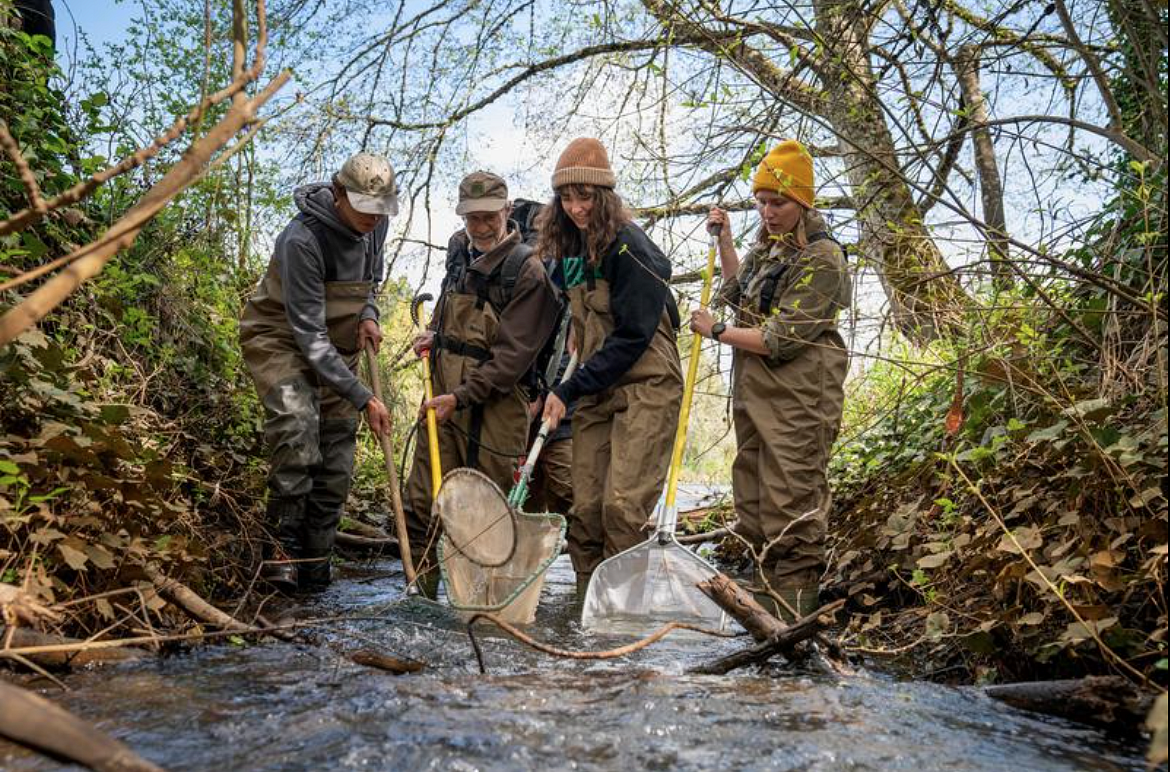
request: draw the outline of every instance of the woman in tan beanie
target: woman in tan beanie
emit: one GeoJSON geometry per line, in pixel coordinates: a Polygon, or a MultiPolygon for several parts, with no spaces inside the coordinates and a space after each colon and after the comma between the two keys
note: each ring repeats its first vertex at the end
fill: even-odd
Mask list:
{"type": "MultiPolygon", "coordinates": [[[[829,454],[841,421],[848,354],[836,323],[839,311],[850,303],[850,281],[842,250],[828,233],[824,220],[813,206],[813,161],[803,146],[792,140],[781,143],[764,158],[753,177],[753,191],[761,223],[755,242],[741,264],[738,258],[725,211],[712,208],[707,224],[721,226],[720,251],[724,285],[719,299],[737,309],[734,326],[717,323],[707,310],[692,314],[691,329],[734,348],[733,409],[738,451],[733,466],[733,488],[740,533],[747,538],[759,558],[756,579],[800,615],[817,608],[819,578],[823,571],[826,520],[831,500],[826,471],[829,454]]],[[[788,619],[792,614],[761,592],[760,600],[788,619]]]]}
{"type": "Polygon", "coordinates": [[[554,279],[565,289],[571,305],[573,338],[582,364],[568,381],[558,386],[547,398],[543,416],[555,425],[564,415],[565,405],[577,400],[573,420],[573,504],[568,535],[568,549],[578,576],[578,591],[583,594],[591,573],[601,561],[646,539],[642,528],[651,515],[665,482],[681,399],[683,381],[675,337],[679,316],[668,286],[672,266],[660,250],[634,222],[614,189],[615,178],[604,147],[594,138],[580,138],[571,142],[559,159],[551,181],[555,195],[538,220],[537,255],[557,261],[554,279]]]}

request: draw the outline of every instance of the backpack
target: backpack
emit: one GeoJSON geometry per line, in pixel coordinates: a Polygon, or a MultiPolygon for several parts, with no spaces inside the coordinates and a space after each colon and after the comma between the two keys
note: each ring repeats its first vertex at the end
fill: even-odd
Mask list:
{"type": "Polygon", "coordinates": [[[537,217],[545,205],[539,202],[521,198],[513,199],[512,219],[518,224],[521,235],[522,243],[532,246],[536,244],[537,233],[535,222],[537,217]]]}

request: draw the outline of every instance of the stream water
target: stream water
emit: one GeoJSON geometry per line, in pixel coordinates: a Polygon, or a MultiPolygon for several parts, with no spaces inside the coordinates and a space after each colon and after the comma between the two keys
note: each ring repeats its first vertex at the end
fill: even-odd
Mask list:
{"type": "MultiPolygon", "coordinates": [[[[345,616],[321,628],[323,647],[273,643],[251,646],[218,645],[175,656],[77,674],[68,678],[71,692],[45,691],[53,699],[169,770],[394,770],[631,769],[908,770],[1141,770],[1143,747],[1110,739],[1091,728],[1022,712],[990,700],[977,691],[870,675],[841,679],[784,672],[742,672],[723,677],[683,675],[687,667],[744,646],[744,641],[669,638],[626,659],[585,663],[548,658],[488,629],[481,636],[488,675],[479,674],[464,626],[442,608],[416,600],[402,601],[403,579],[397,561],[347,565],[330,591],[295,610],[298,616],[345,616]],[[428,663],[421,673],[396,676],[354,665],[331,648],[373,648],[428,663]]],[[[564,648],[607,648],[617,642],[583,635],[578,626],[572,570],[564,556],[551,568],[533,635],[564,648]]],[[[69,769],[0,740],[0,770],[69,769]]]]}

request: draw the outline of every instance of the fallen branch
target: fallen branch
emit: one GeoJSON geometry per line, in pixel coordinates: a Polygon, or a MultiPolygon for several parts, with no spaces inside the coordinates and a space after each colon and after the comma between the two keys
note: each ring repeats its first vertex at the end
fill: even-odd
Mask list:
{"type": "Polygon", "coordinates": [[[123,743],[101,732],[88,723],[40,696],[0,680],[0,734],[18,743],[82,765],[99,772],[162,772],[162,768],[142,758],[123,743]]]}
{"type": "Polygon", "coordinates": [[[783,623],[763,608],[751,595],[725,574],[719,574],[711,579],[697,585],[700,590],[740,623],[757,642],[763,642],[782,632],[786,628],[783,623]]]}
{"type": "Polygon", "coordinates": [[[400,552],[399,543],[395,537],[385,536],[379,538],[365,536],[342,532],[337,532],[335,536],[335,543],[337,547],[368,551],[380,551],[392,557],[398,557],[400,552]]]}
{"type": "MultiPolygon", "coordinates": [[[[73,647],[71,650],[41,652],[24,655],[30,660],[43,667],[60,668],[75,666],[82,667],[90,665],[137,660],[145,656],[146,652],[131,648],[123,647],[96,649],[86,649],[87,641],[20,628],[12,630],[0,629],[0,636],[9,642],[9,647],[14,648],[42,647],[51,645],[73,647]]],[[[0,655],[6,650],[0,648],[0,655]]]]}
{"type": "MultiPolygon", "coordinates": [[[[720,574],[710,580],[697,584],[699,589],[742,625],[759,645],[693,668],[689,672],[700,674],[724,674],[738,668],[764,662],[777,653],[790,660],[806,658],[796,648],[797,644],[818,636],[823,628],[822,617],[832,617],[845,603],[844,599],[833,601],[788,626],[760,606],[749,593],[724,574],[720,574]]],[[[849,668],[820,653],[819,658],[824,669],[838,674],[851,672],[849,668]]]]}
{"type": "Polygon", "coordinates": [[[248,632],[255,629],[210,604],[197,594],[181,583],[163,574],[154,565],[148,565],[143,568],[147,576],[162,595],[197,619],[225,630],[240,632],[248,632]]]}
{"type": "Polygon", "coordinates": [[[736,633],[728,633],[681,622],[670,622],[647,636],[633,643],[613,649],[598,651],[575,651],[555,648],[534,639],[510,624],[489,613],[476,613],[467,621],[467,630],[481,673],[487,673],[479,643],[474,632],[474,626],[477,621],[483,620],[491,622],[517,640],[542,653],[561,658],[580,660],[600,660],[620,658],[636,652],[647,647],[660,640],[674,630],[688,630],[717,637],[737,637],[736,633]]]}
{"type": "Polygon", "coordinates": [[[418,672],[424,669],[425,664],[415,660],[406,660],[369,649],[361,649],[347,654],[350,660],[357,664],[382,670],[398,675],[418,672]]]}
{"type": "Polygon", "coordinates": [[[1119,676],[1090,676],[1084,678],[987,686],[983,690],[986,695],[1019,708],[1112,728],[1121,728],[1131,732],[1139,730],[1154,700],[1153,696],[1140,690],[1131,681],[1119,676]]]}
{"type": "Polygon", "coordinates": [[[723,527],[700,533],[682,535],[677,537],[678,542],[685,545],[698,544],[723,538],[731,535],[734,524],[723,527]]]}
{"type": "MultiPolygon", "coordinates": [[[[843,600],[838,600],[824,606],[790,626],[784,627],[777,633],[752,648],[726,656],[712,662],[691,668],[688,672],[695,674],[723,675],[735,669],[763,663],[776,654],[780,654],[791,660],[804,658],[795,652],[797,644],[815,637],[819,634],[824,625],[820,620],[821,616],[830,616],[845,604],[843,600]]],[[[839,668],[831,667],[835,672],[839,668]]]]}
{"type": "Polygon", "coordinates": [[[378,527],[359,520],[347,520],[344,526],[345,532],[374,539],[379,539],[394,538],[384,530],[378,527]]]}

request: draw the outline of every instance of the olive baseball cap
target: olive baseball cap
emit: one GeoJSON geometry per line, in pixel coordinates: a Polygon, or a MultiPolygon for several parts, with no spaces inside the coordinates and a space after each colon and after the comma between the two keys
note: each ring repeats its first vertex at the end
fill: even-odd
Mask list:
{"type": "Polygon", "coordinates": [[[394,216],[398,214],[398,192],[394,170],[387,159],[379,155],[363,152],[351,157],[345,162],[336,176],[336,181],[346,189],[350,205],[358,212],[377,215],[394,216]]]}
{"type": "Polygon", "coordinates": [[[501,177],[486,171],[476,171],[464,177],[459,186],[456,214],[461,216],[474,212],[498,212],[508,205],[508,191],[506,183],[501,177]]]}

